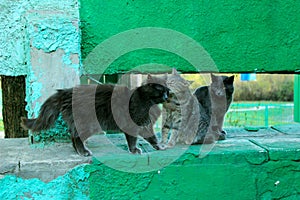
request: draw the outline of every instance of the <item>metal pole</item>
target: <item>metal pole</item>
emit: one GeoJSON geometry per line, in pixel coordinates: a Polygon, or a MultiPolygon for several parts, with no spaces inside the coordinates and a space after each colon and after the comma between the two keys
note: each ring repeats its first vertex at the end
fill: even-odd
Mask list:
{"type": "Polygon", "coordinates": [[[300,122],[300,75],[296,74],[294,76],[294,121],[296,122],[300,122]]]}
{"type": "Polygon", "coordinates": [[[268,127],[268,114],[269,116],[268,109],[268,105],[265,105],[265,127],[268,127]]]}

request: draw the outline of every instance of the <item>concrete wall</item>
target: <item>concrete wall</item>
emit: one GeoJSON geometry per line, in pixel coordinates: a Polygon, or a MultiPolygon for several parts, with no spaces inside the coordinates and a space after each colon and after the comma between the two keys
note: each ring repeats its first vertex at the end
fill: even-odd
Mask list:
{"type": "MultiPolygon", "coordinates": [[[[131,38],[123,43],[112,43],[130,46],[127,50],[136,49],[133,53],[122,51],[116,59],[105,62],[114,64],[105,72],[109,74],[129,71],[132,67],[152,63],[162,64],[177,68],[185,72],[196,71],[185,58],[179,58],[186,52],[179,52],[194,41],[198,42],[206,51],[221,72],[243,72],[247,71],[266,72],[295,72],[299,69],[300,27],[298,12],[300,5],[291,1],[280,0],[275,2],[267,1],[180,1],[124,1],[82,0],[80,12],[83,43],[82,48],[84,60],[99,43],[121,32],[142,27],[160,27],[181,32],[184,37],[177,42],[168,37],[158,40],[150,35],[141,35],[139,31],[134,33],[141,36],[139,40],[131,38]],[[145,46],[131,46],[133,41],[145,46]],[[152,50],[147,48],[159,46],[163,48],[152,50]],[[167,51],[172,49],[176,52],[167,51]]],[[[263,139],[254,141],[240,139],[225,141],[219,146],[219,150],[214,151],[202,160],[198,158],[199,146],[192,148],[171,164],[156,171],[145,173],[127,173],[110,168],[95,160],[93,164],[76,167],[64,175],[46,184],[37,178],[27,180],[8,175],[2,176],[0,180],[0,199],[115,199],[234,199],[298,199],[300,194],[299,175],[299,137],[286,139],[278,138],[282,143],[263,139]]],[[[28,1],[1,1],[0,46],[0,74],[9,75],[27,75],[27,98],[29,115],[33,116],[37,114],[41,104],[56,88],[69,87],[79,83],[80,70],[80,38],[78,4],[77,0],[57,1],[36,0],[28,1]]],[[[121,162],[112,154],[106,157],[117,164],[121,162]]],[[[162,162],[167,158],[160,154],[154,161],[162,162]]],[[[97,63],[90,69],[97,74],[98,68],[97,63]]],[[[146,157],[134,158],[141,159],[145,164],[146,157]]],[[[210,59],[198,62],[209,63],[210,59]]],[[[147,72],[150,68],[143,68],[147,72]]]]}
{"type": "Polygon", "coordinates": [[[0,74],[13,76],[22,75],[26,75],[26,79],[27,89],[26,94],[27,108],[30,117],[37,115],[41,104],[48,97],[57,89],[61,88],[70,87],[79,84],[80,70],[80,41],[79,18],[79,6],[77,0],[57,1],[48,1],[44,0],[34,1],[19,0],[17,1],[1,1],[1,8],[0,36],[1,40],[0,47],[0,74]]]}
{"type": "MultiPolygon", "coordinates": [[[[160,27],[177,31],[193,39],[206,50],[216,64],[218,72],[295,72],[300,69],[300,18],[299,14],[300,4],[294,1],[287,0],[271,1],[267,0],[259,1],[206,1],[202,0],[146,1],[135,0],[125,1],[113,0],[109,1],[99,0],[93,1],[81,0],[80,14],[82,23],[82,53],[84,59],[99,44],[115,35],[125,31],[143,27],[160,27]]],[[[132,68],[147,63],[159,63],[175,67],[185,72],[196,71],[184,58],[170,51],[162,49],[148,49],[144,48],[131,53],[127,53],[114,60],[114,62],[106,73],[126,72],[132,68]]],[[[187,41],[166,37],[160,42],[165,48],[173,43],[177,47],[177,52],[189,45],[187,41]]],[[[136,42],[135,37],[123,39],[128,41],[124,48],[128,49],[143,40],[153,44],[157,40],[156,35],[148,35],[136,42]]],[[[148,67],[143,71],[152,71],[148,67]]],[[[97,69],[90,69],[96,73],[97,69]]],[[[140,36],[138,31],[135,36],[140,36]]],[[[118,42],[116,46],[122,43],[118,42]]]]}
{"type": "MultiPolygon", "coordinates": [[[[203,145],[191,146],[186,152],[182,152],[182,146],[159,152],[148,152],[143,155],[132,155],[127,152],[119,154],[110,153],[106,154],[107,148],[99,147],[99,156],[101,153],[101,159],[94,158],[92,164],[80,165],[70,170],[66,174],[46,183],[38,179],[24,179],[9,175],[2,177],[0,172],[0,199],[7,199],[101,199],[140,199],[147,200],[160,199],[223,200],[240,199],[244,200],[263,199],[274,199],[295,200],[300,198],[300,167],[299,163],[300,155],[299,130],[296,134],[294,129],[290,137],[283,137],[279,135],[275,137],[259,137],[250,139],[236,138],[218,142],[205,158],[201,156],[203,145]],[[136,173],[124,172],[119,169],[129,170],[136,173]],[[174,162],[164,165],[169,159],[174,162]],[[107,163],[113,164],[113,168],[108,167],[107,163]],[[103,159],[108,163],[102,162],[103,159]]],[[[49,176],[58,165],[53,165],[50,170],[45,169],[39,173],[34,171],[38,176],[49,176]]],[[[49,163],[48,159],[39,158],[35,163],[23,163],[23,165],[32,165],[36,167],[41,160],[40,166],[49,163]]],[[[37,158],[38,154],[43,154],[40,149],[38,153],[33,153],[33,157],[37,158]]],[[[71,150],[71,145],[62,148],[71,150]]],[[[274,134],[271,130],[268,134],[274,134]]],[[[23,168],[26,174],[26,167],[23,168]]],[[[59,154],[57,157],[63,158],[59,154]]],[[[70,158],[74,157],[71,153],[70,158]]]]}

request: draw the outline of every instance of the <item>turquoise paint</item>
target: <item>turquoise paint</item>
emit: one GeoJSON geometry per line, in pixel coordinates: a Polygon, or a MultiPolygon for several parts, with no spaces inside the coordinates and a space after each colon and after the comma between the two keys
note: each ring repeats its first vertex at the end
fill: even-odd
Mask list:
{"type": "Polygon", "coordinates": [[[87,180],[90,174],[85,172],[85,168],[83,164],[71,170],[63,176],[59,177],[52,181],[48,183],[43,182],[38,179],[32,179],[26,180],[9,175],[6,176],[2,179],[0,179],[1,190],[0,191],[0,199],[33,199],[38,200],[51,199],[55,200],[68,199],[89,199],[89,184],[87,180]]]}
{"type": "MultiPolygon", "coordinates": [[[[200,162],[196,155],[188,153],[184,155],[171,165],[164,168],[159,172],[136,174],[120,172],[109,168],[100,163],[86,166],[81,166],[70,171],[64,176],[56,179],[47,184],[35,179],[25,180],[11,176],[6,176],[0,180],[1,189],[0,194],[1,199],[33,198],[38,199],[89,199],[103,198],[138,199],[191,198],[195,197],[211,199],[232,199],[233,195],[247,199],[270,199],[275,198],[298,199],[300,191],[299,178],[299,151],[290,149],[290,143],[286,142],[286,147],[280,150],[270,149],[261,156],[260,152],[250,153],[246,150],[234,151],[233,154],[225,153],[230,147],[225,145],[219,154],[212,154],[200,162]],[[276,188],[274,184],[278,179],[281,183],[276,188]]],[[[131,28],[147,26],[156,26],[172,28],[200,41],[211,54],[219,66],[225,71],[248,71],[267,72],[281,70],[289,70],[293,73],[299,62],[297,54],[299,45],[298,34],[299,26],[297,22],[299,16],[295,14],[299,8],[290,1],[278,1],[268,5],[268,1],[255,1],[231,3],[227,2],[180,1],[172,2],[153,2],[141,2],[137,1],[123,2],[114,1],[97,3],[86,1],[82,10],[85,14],[84,19],[89,19],[82,24],[85,32],[83,49],[87,55],[89,49],[110,36],[131,28]],[[96,32],[87,33],[93,29],[105,31],[100,34],[96,32]],[[269,10],[264,12],[269,5],[275,14],[271,15],[269,10]],[[273,22],[269,31],[267,25],[273,22]],[[154,20],[159,16],[161,20],[154,20]],[[231,24],[236,19],[236,24],[231,24]],[[177,3],[183,7],[178,7],[177,3]],[[273,17],[273,21],[268,19],[273,17]]],[[[122,63],[122,70],[113,67],[110,73],[116,73],[125,71],[124,67],[140,65],[144,62],[160,62],[173,66],[183,65],[182,71],[187,71],[186,63],[181,59],[173,63],[177,59],[170,55],[159,52],[155,59],[157,52],[149,50],[149,52],[126,55],[117,62],[122,63]],[[152,53],[154,57],[148,60],[147,55],[152,53]],[[140,56],[144,61],[138,63],[140,56]],[[165,56],[170,58],[163,60],[165,56]]],[[[46,52],[56,51],[59,46],[53,39],[57,35],[53,31],[40,29],[46,39],[41,38],[37,34],[38,40],[33,43],[35,47],[42,49],[46,52]]],[[[35,84],[33,88],[28,88],[28,91],[34,91],[32,98],[34,101],[40,97],[43,84],[35,84]]],[[[34,74],[30,70],[28,82],[36,81],[34,74]]],[[[36,103],[37,107],[31,113],[37,113],[41,103],[36,103]]],[[[63,63],[70,63],[66,52],[63,63]]],[[[18,67],[13,74],[22,73],[18,67]]],[[[62,23],[61,19],[53,22],[62,23]]],[[[52,1],[47,3],[56,5],[52,1]]],[[[64,43],[63,48],[69,46],[64,43]]]]}
{"type": "MultiPolygon", "coordinates": [[[[199,199],[203,200],[226,199],[284,199],[291,200],[300,198],[300,165],[299,140],[298,135],[292,137],[282,138],[282,136],[272,138],[266,137],[253,137],[249,142],[243,135],[239,138],[226,140],[218,143],[206,157],[199,157],[201,145],[192,146],[174,162],[159,169],[145,173],[127,173],[113,169],[93,158],[93,164],[81,165],[69,171],[63,176],[57,178],[49,183],[45,183],[37,179],[26,180],[9,175],[4,176],[0,181],[0,199],[20,199],[24,198],[45,199],[147,199],[199,199]]],[[[175,156],[182,151],[180,146],[155,154],[148,162],[162,163],[171,156],[175,156]]],[[[124,165],[114,153],[104,154],[107,160],[111,160],[120,165],[124,165]]],[[[148,165],[142,155],[135,155],[135,165],[148,165]]],[[[121,159],[133,157],[129,154],[123,154],[121,159]]]]}
{"type": "MultiPolygon", "coordinates": [[[[63,57],[63,63],[67,65],[72,65],[73,64],[71,60],[70,59],[70,53],[67,53],[67,51],[63,57]]],[[[78,69],[78,66],[77,67],[78,69]]]]}
{"type": "Polygon", "coordinates": [[[72,22],[68,19],[64,17],[44,18],[46,19],[41,20],[42,16],[39,17],[37,23],[30,23],[29,29],[29,33],[32,38],[31,42],[32,46],[38,49],[41,49],[46,52],[53,52],[59,48],[64,49],[66,53],[80,53],[78,48],[79,44],[79,35],[74,33],[78,32],[78,31],[72,22]]]}
{"type": "Polygon", "coordinates": [[[58,119],[56,121],[54,127],[46,131],[42,131],[39,133],[33,133],[34,141],[36,142],[43,143],[43,145],[46,145],[52,142],[71,142],[70,135],[67,124],[66,124],[62,118],[61,114],[58,119]]]}
{"type": "Polygon", "coordinates": [[[26,36],[25,25],[24,13],[25,9],[20,1],[5,1],[0,2],[0,48],[0,75],[12,76],[25,75],[26,73],[26,55],[28,48],[26,48],[26,44],[25,40],[26,36]]]}
{"type": "Polygon", "coordinates": [[[28,111],[28,115],[29,117],[36,116],[38,115],[41,104],[38,102],[37,101],[41,96],[41,90],[43,86],[42,83],[38,82],[37,83],[37,78],[32,71],[28,70],[31,73],[27,75],[26,80],[26,96],[25,101],[27,102],[26,109],[28,111]],[[29,103],[30,102],[36,102],[34,107],[33,109],[29,103]]]}
{"type": "MultiPolygon", "coordinates": [[[[28,114],[29,118],[38,116],[41,106],[48,97],[58,89],[67,87],[71,87],[79,83],[79,78],[81,74],[80,59],[81,54],[80,49],[80,35],[78,26],[78,2],[74,0],[70,0],[63,3],[51,1],[51,3],[44,1],[38,3],[43,6],[26,14],[27,24],[27,41],[30,46],[28,50],[28,62],[26,98],[28,114]],[[44,63],[49,62],[50,67],[44,63]],[[48,59],[52,58],[53,62],[48,59]],[[48,79],[50,74],[51,80],[48,79]],[[70,72],[70,77],[67,73],[70,72]],[[45,13],[43,9],[47,10],[45,13]]],[[[39,134],[34,134],[34,138],[35,142],[47,143],[50,141],[69,141],[69,134],[66,126],[61,117],[56,122],[55,127],[47,131],[43,131],[39,134]]]]}
{"type": "Polygon", "coordinates": [[[48,1],[46,0],[32,0],[29,2],[26,0],[13,1],[5,0],[0,2],[1,12],[0,19],[0,75],[15,76],[27,74],[27,68],[30,61],[30,41],[34,47],[45,50],[45,52],[53,52],[58,48],[62,48],[69,52],[80,54],[80,40],[78,32],[78,4],[77,0],[70,0],[62,2],[57,0],[48,1]]]}

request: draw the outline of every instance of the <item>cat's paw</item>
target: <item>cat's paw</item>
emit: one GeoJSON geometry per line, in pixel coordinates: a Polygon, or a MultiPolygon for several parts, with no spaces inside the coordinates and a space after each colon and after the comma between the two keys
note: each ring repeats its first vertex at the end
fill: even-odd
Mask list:
{"type": "Polygon", "coordinates": [[[153,147],[157,150],[164,150],[168,147],[163,143],[160,143],[154,146],[153,147]]]}
{"type": "Polygon", "coordinates": [[[135,148],[130,150],[131,153],[134,154],[142,154],[142,150],[139,148],[135,147],[135,148]]]}
{"type": "Polygon", "coordinates": [[[84,144],[79,137],[75,137],[77,138],[72,138],[72,140],[73,146],[76,151],[79,155],[87,157],[87,156],[91,156],[92,154],[92,153],[84,144]]]}
{"type": "Polygon", "coordinates": [[[211,144],[215,142],[217,138],[216,137],[214,134],[207,134],[203,140],[202,143],[205,144],[211,144]]]}
{"type": "Polygon", "coordinates": [[[91,156],[92,156],[92,153],[89,149],[85,148],[84,149],[80,149],[80,151],[78,148],[77,152],[78,154],[86,157],[91,156]]]}
{"type": "Polygon", "coordinates": [[[219,132],[219,135],[218,140],[225,140],[226,139],[226,135],[227,135],[226,131],[222,130],[220,134],[219,132]]]}

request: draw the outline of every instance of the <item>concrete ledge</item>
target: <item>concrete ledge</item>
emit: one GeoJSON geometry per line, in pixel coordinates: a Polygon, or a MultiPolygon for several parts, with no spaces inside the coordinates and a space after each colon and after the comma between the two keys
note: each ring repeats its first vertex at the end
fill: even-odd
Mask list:
{"type": "MultiPolygon", "coordinates": [[[[218,142],[214,145],[197,145],[188,147],[183,145],[178,145],[174,148],[163,151],[155,151],[141,139],[140,145],[144,153],[140,155],[133,155],[128,153],[124,136],[119,134],[105,136],[101,135],[95,135],[86,142],[94,154],[94,158],[86,158],[76,155],[70,143],[55,144],[41,148],[31,147],[26,139],[6,139],[0,140],[0,153],[1,157],[0,172],[4,184],[28,184],[24,179],[37,178],[42,181],[49,182],[53,193],[59,195],[61,191],[57,188],[59,183],[60,187],[72,187],[71,191],[79,190],[92,199],[110,199],[114,198],[123,199],[133,198],[140,199],[223,199],[300,199],[300,129],[298,125],[289,127],[275,127],[271,129],[262,129],[257,132],[250,132],[240,129],[228,130],[229,136],[227,140],[218,142]],[[21,177],[23,181],[9,178],[9,173],[21,177]],[[91,163],[80,167],[72,168],[82,163],[91,163]]],[[[26,190],[26,194],[35,192],[26,190]]],[[[66,193],[62,193],[61,197],[65,197],[66,193]]],[[[40,196],[40,190],[35,193],[40,196]]],[[[40,184],[40,188],[46,187],[40,184]]]]}
{"type": "Polygon", "coordinates": [[[22,138],[18,139],[1,139],[0,144],[1,148],[0,149],[1,160],[0,165],[0,176],[11,174],[24,178],[24,179],[37,178],[45,182],[51,181],[59,176],[64,175],[68,171],[78,165],[85,163],[89,163],[91,160],[91,158],[87,158],[77,155],[73,149],[72,145],[69,143],[60,143],[52,144],[48,146],[36,145],[29,145],[29,142],[27,138],[22,138]]]}
{"type": "MultiPolygon", "coordinates": [[[[215,144],[209,145],[196,145],[192,146],[178,145],[174,148],[163,151],[156,151],[147,143],[141,139],[139,144],[143,151],[143,155],[133,155],[128,153],[125,138],[123,134],[103,135],[93,135],[87,142],[87,146],[92,150],[94,159],[114,169],[126,172],[139,173],[154,171],[166,167],[171,164],[182,165],[187,163],[198,164],[207,164],[246,163],[255,165],[262,164],[271,160],[291,160],[296,161],[300,160],[300,134],[287,135],[273,129],[262,129],[257,132],[249,132],[242,129],[230,129],[230,134],[228,139],[224,141],[220,141],[215,144]]],[[[0,175],[10,174],[14,174],[26,179],[33,178],[38,178],[43,181],[48,182],[55,178],[64,174],[69,170],[78,165],[91,162],[92,158],[87,158],[77,155],[73,149],[71,143],[57,143],[44,146],[41,144],[30,145],[26,137],[21,139],[1,139],[0,142],[1,147],[0,152],[2,163],[0,166],[0,175]]]]}

